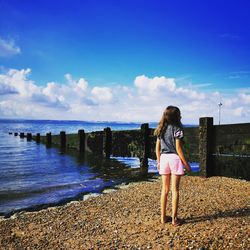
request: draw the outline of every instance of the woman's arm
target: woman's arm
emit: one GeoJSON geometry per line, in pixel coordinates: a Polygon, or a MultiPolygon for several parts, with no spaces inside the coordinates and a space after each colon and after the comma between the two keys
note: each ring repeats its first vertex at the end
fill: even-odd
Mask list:
{"type": "Polygon", "coordinates": [[[182,147],[182,140],[180,139],[176,139],[176,149],[179,156],[182,162],[185,166],[188,172],[191,171],[191,168],[184,155],[182,147]]]}
{"type": "Polygon", "coordinates": [[[158,170],[159,170],[160,164],[160,152],[161,148],[160,141],[157,137],[156,146],[155,152],[156,151],[157,165],[158,170]]]}

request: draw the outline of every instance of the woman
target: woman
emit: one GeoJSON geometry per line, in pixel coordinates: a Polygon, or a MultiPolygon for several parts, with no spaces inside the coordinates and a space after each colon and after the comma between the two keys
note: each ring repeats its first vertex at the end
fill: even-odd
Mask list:
{"type": "Polygon", "coordinates": [[[163,113],[163,114],[158,126],[155,131],[155,135],[157,136],[156,147],[157,167],[162,178],[161,205],[161,223],[166,223],[166,210],[167,198],[170,188],[170,177],[172,180],[172,224],[176,226],[180,225],[180,221],[178,220],[177,215],[179,196],[179,189],[180,179],[184,172],[184,166],[188,172],[192,170],[184,155],[182,147],[183,139],[183,130],[181,122],[181,116],[179,108],[174,106],[168,106],[163,113]]]}

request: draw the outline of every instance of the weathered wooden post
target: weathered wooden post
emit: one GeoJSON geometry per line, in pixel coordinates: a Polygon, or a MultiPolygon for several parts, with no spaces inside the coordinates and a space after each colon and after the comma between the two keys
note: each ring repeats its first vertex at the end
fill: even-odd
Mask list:
{"type": "Polygon", "coordinates": [[[22,131],[20,134],[20,138],[24,138],[24,133],[22,131]]]}
{"type": "Polygon", "coordinates": [[[36,136],[36,143],[40,143],[40,133],[37,133],[36,136]]]}
{"type": "Polygon", "coordinates": [[[110,127],[108,127],[104,129],[103,138],[103,154],[105,157],[105,158],[109,159],[111,154],[112,148],[112,132],[110,127]]]}
{"type": "Polygon", "coordinates": [[[47,133],[46,134],[46,145],[47,147],[51,147],[52,141],[52,139],[51,132],[47,133]]]}
{"type": "Polygon", "coordinates": [[[31,141],[32,139],[32,134],[31,133],[27,133],[27,138],[26,136],[27,140],[27,141],[31,141]]]}
{"type": "Polygon", "coordinates": [[[79,151],[80,153],[84,153],[85,151],[85,132],[82,128],[82,130],[78,130],[79,145],[79,151]]]}
{"type": "Polygon", "coordinates": [[[14,136],[18,136],[18,133],[16,132],[15,131],[14,136]]]}
{"type": "Polygon", "coordinates": [[[213,134],[213,117],[201,117],[199,120],[199,160],[200,168],[201,172],[200,172],[202,177],[208,177],[213,175],[213,167],[212,154],[213,134]]]}
{"type": "Polygon", "coordinates": [[[63,150],[67,149],[66,148],[66,132],[65,131],[61,131],[60,134],[60,148],[63,150]]]}
{"type": "Polygon", "coordinates": [[[145,174],[146,173],[148,172],[148,159],[150,150],[149,133],[149,124],[147,123],[145,123],[141,125],[142,144],[142,155],[140,157],[140,166],[145,174]]]}

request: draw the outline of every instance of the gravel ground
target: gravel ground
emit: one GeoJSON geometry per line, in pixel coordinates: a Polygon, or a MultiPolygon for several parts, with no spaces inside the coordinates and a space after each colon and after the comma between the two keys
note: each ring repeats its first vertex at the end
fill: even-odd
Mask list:
{"type": "MultiPolygon", "coordinates": [[[[114,192],[106,192],[106,194],[78,202],[72,202],[64,206],[48,208],[37,212],[22,212],[0,221],[0,249],[201,249],[250,249],[250,182],[224,177],[213,177],[205,179],[200,177],[188,176],[183,176],[180,185],[180,203],[178,216],[185,221],[180,227],[173,227],[170,222],[163,225],[160,222],[160,208],[159,204],[161,184],[160,179],[150,182],[142,182],[123,186],[114,192]]],[[[170,192],[167,213],[171,215],[171,194],[170,192]]]]}

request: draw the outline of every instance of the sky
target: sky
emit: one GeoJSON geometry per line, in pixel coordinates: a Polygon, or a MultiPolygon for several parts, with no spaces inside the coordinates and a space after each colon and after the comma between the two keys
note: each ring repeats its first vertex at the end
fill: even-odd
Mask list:
{"type": "Polygon", "coordinates": [[[157,122],[168,105],[178,106],[182,113],[182,123],[187,124],[199,124],[199,117],[214,117],[214,125],[219,123],[218,103],[222,102],[220,124],[250,122],[250,17],[249,12],[250,2],[246,0],[231,1],[219,0],[200,1],[196,0],[171,1],[167,0],[63,0],[58,1],[36,0],[0,0],[0,118],[46,119],[100,121],[157,122]]]}

